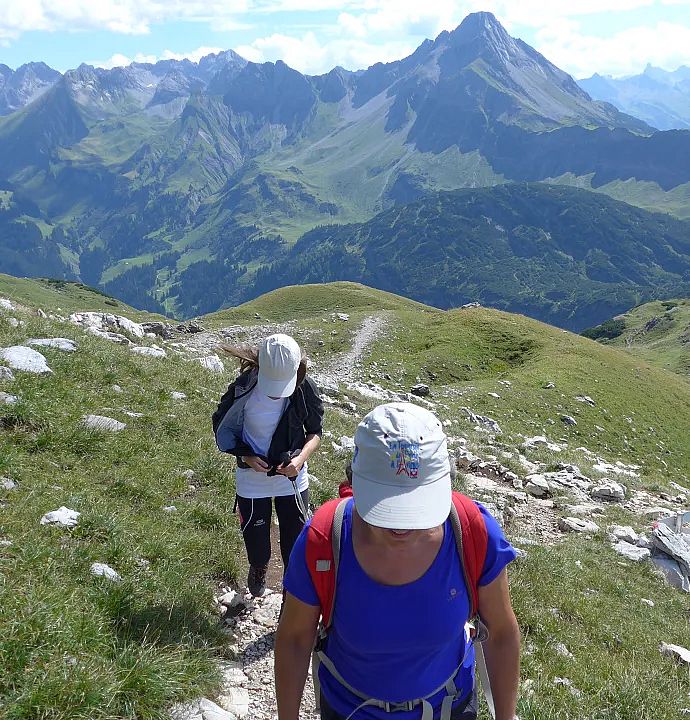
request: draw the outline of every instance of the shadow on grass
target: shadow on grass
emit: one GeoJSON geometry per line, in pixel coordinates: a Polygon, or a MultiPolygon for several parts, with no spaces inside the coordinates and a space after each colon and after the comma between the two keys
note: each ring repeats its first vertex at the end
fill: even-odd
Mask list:
{"type": "Polygon", "coordinates": [[[219,648],[224,644],[225,638],[217,618],[208,610],[204,601],[192,596],[180,600],[171,605],[161,604],[140,606],[135,597],[123,587],[109,593],[104,605],[104,609],[119,639],[124,643],[134,642],[162,646],[183,646],[190,649],[200,649],[219,648]]]}

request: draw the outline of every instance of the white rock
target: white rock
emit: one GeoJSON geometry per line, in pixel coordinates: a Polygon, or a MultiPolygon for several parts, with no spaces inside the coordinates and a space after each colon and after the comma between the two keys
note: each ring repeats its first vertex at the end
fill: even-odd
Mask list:
{"type": "Polygon", "coordinates": [[[167,513],[176,513],[178,508],[174,505],[170,505],[168,506],[163,506],[162,510],[167,513]]]}
{"type": "Polygon", "coordinates": [[[641,602],[646,605],[650,607],[654,607],[655,605],[654,601],[650,599],[642,598],[641,597],[641,602]]]}
{"type": "Polygon", "coordinates": [[[213,354],[199,358],[197,358],[198,362],[206,369],[212,372],[217,373],[225,373],[225,368],[221,359],[217,354],[213,354]]]}
{"type": "Polygon", "coordinates": [[[165,350],[157,346],[134,346],[130,348],[132,352],[145,356],[157,358],[163,358],[167,355],[165,350]]]}
{"type": "Polygon", "coordinates": [[[199,703],[199,708],[200,708],[203,720],[238,720],[235,714],[224,709],[218,705],[205,698],[202,698],[199,703]]]}
{"type": "Polygon", "coordinates": [[[595,403],[591,397],[584,395],[586,396],[577,396],[576,395],[575,400],[579,402],[588,404],[593,407],[595,406],[595,403]]]}
{"type": "Polygon", "coordinates": [[[223,605],[231,607],[236,604],[238,599],[240,597],[236,591],[230,590],[218,599],[218,602],[223,605]]]}
{"type": "Polygon", "coordinates": [[[664,655],[686,664],[690,665],[690,650],[680,646],[672,644],[661,643],[660,648],[660,652],[664,655]]]}
{"type": "Polygon", "coordinates": [[[348,321],[349,319],[349,315],[344,313],[338,313],[337,316],[339,320],[344,321],[348,321]]]}
{"type": "Polygon", "coordinates": [[[651,556],[652,563],[661,571],[667,582],[673,587],[686,592],[690,592],[690,584],[679,564],[675,559],[663,554],[656,554],[651,556]]]}
{"type": "Polygon", "coordinates": [[[15,305],[8,299],[4,298],[0,298],[0,309],[12,312],[16,311],[15,305]]]}
{"type": "Polygon", "coordinates": [[[76,526],[81,513],[63,506],[62,506],[57,510],[44,514],[40,521],[40,524],[45,525],[47,524],[56,525],[69,528],[76,526]]]}
{"type": "Polygon", "coordinates": [[[219,699],[219,704],[227,711],[239,718],[245,718],[249,713],[249,694],[247,689],[243,687],[231,687],[225,689],[224,694],[219,699]]]}
{"type": "Polygon", "coordinates": [[[94,562],[90,568],[91,575],[103,577],[113,582],[119,582],[123,579],[116,571],[106,564],[97,562],[94,562]]]}
{"type": "Polygon", "coordinates": [[[187,398],[186,394],[182,392],[174,391],[170,393],[173,400],[186,400],[187,398]]]}
{"type": "Polygon", "coordinates": [[[111,386],[112,391],[119,394],[120,393],[124,392],[123,391],[122,387],[116,384],[115,384],[111,386]]]}
{"type": "Polygon", "coordinates": [[[146,335],[143,326],[124,317],[108,313],[96,312],[84,312],[80,313],[74,313],[68,318],[72,323],[80,325],[88,329],[95,330],[103,332],[113,328],[117,332],[123,331],[128,333],[132,336],[142,338],[146,335]]]}
{"type": "Polygon", "coordinates": [[[623,485],[612,481],[610,481],[597,486],[596,486],[590,491],[590,495],[594,498],[604,499],[605,500],[622,502],[625,498],[627,488],[623,485]]]}
{"type": "Polygon", "coordinates": [[[0,350],[0,356],[12,369],[39,374],[44,374],[53,372],[48,366],[46,358],[39,352],[31,348],[24,346],[13,346],[0,350]]]}
{"type": "Polygon", "coordinates": [[[613,546],[613,549],[620,555],[621,555],[627,559],[638,562],[648,559],[651,553],[649,549],[637,547],[637,546],[624,541],[620,541],[613,546]]]}
{"type": "Polygon", "coordinates": [[[551,493],[551,488],[548,482],[543,475],[537,474],[534,474],[527,476],[525,485],[524,486],[524,490],[535,497],[548,497],[551,493]]]}
{"type": "Polygon", "coordinates": [[[242,686],[248,683],[248,677],[244,672],[240,663],[235,661],[229,661],[231,662],[222,663],[220,667],[223,678],[223,685],[226,687],[235,687],[242,686]]]}
{"type": "Polygon", "coordinates": [[[18,487],[16,482],[9,478],[5,477],[0,477],[0,489],[8,491],[14,490],[18,487]]]}
{"type": "Polygon", "coordinates": [[[0,366],[0,381],[14,381],[14,375],[10,368],[4,366],[0,366]]]}
{"type": "Polygon", "coordinates": [[[91,414],[83,416],[82,423],[86,428],[97,431],[101,431],[118,432],[126,428],[126,424],[109,417],[91,414]]]}
{"type": "Polygon", "coordinates": [[[488,395],[489,396],[495,399],[500,399],[501,396],[497,393],[493,392],[489,392],[488,395]]]}
{"type": "Polygon", "coordinates": [[[562,417],[561,415],[561,421],[565,424],[569,426],[575,426],[578,424],[577,423],[576,419],[571,416],[567,415],[563,415],[562,417]]]}
{"type": "Polygon", "coordinates": [[[0,540],[0,548],[7,548],[12,546],[13,545],[12,541],[6,540],[0,540]]]}
{"type": "Polygon", "coordinates": [[[6,393],[0,391],[0,405],[13,405],[17,404],[19,400],[18,396],[6,393]]]}
{"type": "Polygon", "coordinates": [[[558,525],[561,530],[565,532],[573,532],[593,534],[599,531],[599,526],[592,522],[573,517],[568,517],[564,518],[559,518],[558,525]]]}
{"type": "Polygon", "coordinates": [[[544,436],[534,436],[536,437],[526,438],[523,444],[523,448],[528,449],[535,447],[542,446],[553,452],[560,452],[564,449],[561,446],[551,442],[544,436]]]}
{"type": "Polygon", "coordinates": [[[555,649],[558,654],[569,659],[574,659],[574,656],[562,642],[556,643],[555,649]]]}
{"type": "Polygon", "coordinates": [[[635,545],[636,545],[639,539],[639,535],[635,532],[633,528],[629,526],[612,525],[607,528],[607,531],[611,537],[617,541],[621,541],[635,545]]]}
{"type": "Polygon", "coordinates": [[[64,338],[40,338],[36,339],[29,339],[26,344],[41,347],[47,347],[59,350],[65,352],[75,352],[77,348],[76,342],[72,340],[64,338]]]}
{"type": "Polygon", "coordinates": [[[10,326],[14,328],[18,328],[21,325],[23,325],[23,321],[18,320],[18,319],[13,317],[9,317],[8,319],[7,317],[7,322],[10,326]]]}
{"type": "Polygon", "coordinates": [[[185,478],[188,482],[191,482],[196,476],[196,475],[195,471],[191,469],[187,469],[181,473],[181,476],[185,478]]]}

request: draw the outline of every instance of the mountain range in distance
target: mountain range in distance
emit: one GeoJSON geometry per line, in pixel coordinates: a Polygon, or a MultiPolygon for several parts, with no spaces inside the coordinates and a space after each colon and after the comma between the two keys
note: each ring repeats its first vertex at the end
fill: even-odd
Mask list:
{"type": "MultiPolygon", "coordinates": [[[[392,213],[399,212],[409,223],[408,253],[436,244],[446,258],[433,256],[437,267],[452,265],[458,277],[434,282],[425,294],[443,308],[474,295],[505,309],[523,309],[572,328],[593,325],[620,311],[623,296],[634,302],[685,292],[687,247],[680,241],[686,226],[673,218],[690,218],[690,131],[658,132],[649,124],[591,96],[569,76],[520,39],[512,38],[491,13],[474,13],[453,30],[425,42],[409,57],[353,73],[338,67],[321,76],[305,76],[281,62],[255,64],[229,51],[194,62],[172,60],[105,70],[83,65],[42,86],[43,71],[3,73],[2,97],[25,98],[24,106],[0,119],[0,271],[18,275],[48,275],[78,279],[140,307],[186,316],[247,300],[262,291],[268,267],[279,277],[282,259],[294,259],[294,248],[359,246],[365,262],[355,280],[380,287],[396,274],[395,253],[387,243],[392,213]],[[517,265],[540,254],[543,272],[528,272],[493,296],[496,286],[476,286],[477,269],[452,259],[484,233],[471,211],[437,199],[462,188],[488,188],[477,195],[490,221],[503,227],[506,198],[518,201],[503,249],[517,265]],[[612,211],[619,224],[605,223],[611,237],[597,237],[588,259],[567,252],[593,238],[586,225],[572,227],[558,247],[536,240],[553,219],[519,199],[528,186],[531,202],[540,203],[553,194],[552,185],[567,185],[560,202],[575,202],[575,208],[560,208],[577,216],[585,206],[597,219],[612,211]],[[572,259],[575,275],[606,284],[610,292],[597,297],[598,309],[577,293],[558,299],[537,283],[557,276],[572,259]],[[455,217],[469,217],[468,234],[431,239],[429,226],[417,223],[410,207],[425,207],[430,218],[434,202],[455,217]],[[612,272],[623,245],[636,257],[623,236],[635,225],[671,233],[654,241],[633,232],[650,271],[631,270],[629,263],[612,272]],[[374,263],[363,238],[375,238],[382,256],[374,263]],[[630,205],[667,213],[660,218],[630,205]],[[607,195],[630,204],[611,203],[607,195]]],[[[321,263],[306,268],[310,274],[331,271],[332,260],[317,253],[321,263]]],[[[418,292],[398,276],[395,293],[418,292]]],[[[437,225],[448,228],[448,218],[438,216],[437,225]]]]}
{"type": "Polygon", "coordinates": [[[611,103],[621,111],[638,117],[659,130],[690,129],[690,67],[682,66],[672,72],[648,65],[642,74],[619,78],[594,74],[590,78],[578,80],[578,84],[594,99],[611,103]]]}

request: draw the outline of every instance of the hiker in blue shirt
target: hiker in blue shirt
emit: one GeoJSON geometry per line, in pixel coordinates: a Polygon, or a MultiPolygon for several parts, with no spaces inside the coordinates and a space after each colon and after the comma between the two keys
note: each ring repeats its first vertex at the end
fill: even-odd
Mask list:
{"type": "Polygon", "coordinates": [[[391,403],[374,408],[357,427],[352,472],[353,499],[331,501],[341,510],[321,508],[301,533],[293,549],[284,582],[286,601],[275,642],[275,678],[279,720],[298,720],[300,704],[320,615],[330,624],[317,645],[322,662],[319,669],[321,720],[472,720],[478,716],[475,682],[475,646],[483,647],[496,720],[514,720],[519,676],[519,631],[511,604],[505,566],[517,556],[495,521],[483,507],[451,491],[450,463],[445,437],[439,421],[431,412],[410,403],[391,403]],[[474,623],[489,633],[484,643],[474,643],[468,621],[476,608],[482,622],[474,623]],[[457,545],[459,511],[465,514],[461,545],[457,545]],[[330,524],[316,526],[321,511],[329,513],[330,524]]]}

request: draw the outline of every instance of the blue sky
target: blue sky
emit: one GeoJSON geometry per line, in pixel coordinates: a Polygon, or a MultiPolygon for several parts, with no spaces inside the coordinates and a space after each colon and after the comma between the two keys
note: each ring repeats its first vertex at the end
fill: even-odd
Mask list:
{"type": "Polygon", "coordinates": [[[62,71],[84,62],[110,67],[131,62],[186,57],[196,60],[206,54],[231,47],[251,61],[283,60],[300,71],[313,74],[326,72],[337,64],[353,70],[402,57],[413,51],[424,39],[456,26],[470,11],[491,10],[513,35],[522,38],[575,77],[584,77],[596,72],[618,76],[640,72],[649,63],[669,70],[690,62],[690,0],[425,0],[181,0],[0,0],[0,61],[13,68],[32,60],[41,60],[62,71]]]}

